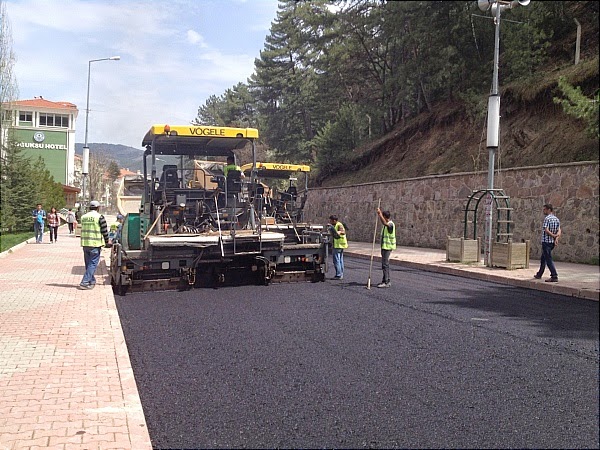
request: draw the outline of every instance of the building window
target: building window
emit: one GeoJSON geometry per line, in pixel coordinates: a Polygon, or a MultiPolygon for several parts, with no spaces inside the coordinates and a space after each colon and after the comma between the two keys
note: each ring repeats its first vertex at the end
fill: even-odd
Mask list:
{"type": "Polygon", "coordinates": [[[64,128],[68,128],[69,126],[69,116],[67,115],[55,115],[55,126],[58,126],[64,128]]]}
{"type": "Polygon", "coordinates": [[[33,120],[33,116],[32,112],[19,112],[19,122],[26,122],[30,124],[32,124],[33,120]]]}
{"type": "Polygon", "coordinates": [[[12,117],[12,110],[5,110],[3,109],[2,111],[2,115],[1,120],[4,121],[11,121],[12,117]]]}
{"type": "Polygon", "coordinates": [[[56,127],[69,128],[69,116],[67,115],[52,114],[44,113],[40,113],[40,126],[56,127]]]}
{"type": "MultiPolygon", "coordinates": [[[[42,126],[48,126],[49,124],[48,115],[46,114],[40,114],[39,123],[42,126]]],[[[53,119],[53,116],[51,116],[52,123],[51,121],[52,127],[54,123],[53,119]]]]}
{"type": "Polygon", "coordinates": [[[40,115],[39,122],[40,126],[54,126],[54,114],[50,114],[40,113],[40,115]]]}

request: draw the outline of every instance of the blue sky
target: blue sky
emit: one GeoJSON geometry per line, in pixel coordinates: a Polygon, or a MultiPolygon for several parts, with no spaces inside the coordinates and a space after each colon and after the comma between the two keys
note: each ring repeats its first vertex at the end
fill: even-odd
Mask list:
{"type": "Polygon", "coordinates": [[[246,82],[254,69],[254,60],[262,49],[271,24],[276,18],[277,0],[172,0],[168,2],[153,0],[4,0],[13,38],[12,47],[17,59],[15,68],[20,100],[42,97],[52,101],[68,101],[78,106],[76,142],[84,142],[88,60],[120,56],[120,61],[91,62],[90,103],[88,142],[105,142],[141,148],[142,137],[153,123],[187,124],[196,117],[198,109],[210,95],[220,96],[227,89],[240,82],[246,82]]]}

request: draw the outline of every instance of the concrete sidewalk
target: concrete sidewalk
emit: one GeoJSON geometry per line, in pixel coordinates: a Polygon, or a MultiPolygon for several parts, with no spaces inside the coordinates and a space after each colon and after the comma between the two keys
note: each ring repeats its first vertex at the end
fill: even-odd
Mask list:
{"type": "MultiPolygon", "coordinates": [[[[60,226],[57,243],[51,244],[47,232],[41,245],[33,239],[0,255],[0,431],[0,450],[33,448],[144,449],[152,448],[127,349],[105,265],[102,260],[97,272],[98,283],[94,290],[84,291],[76,289],[84,272],[83,256],[79,238],[68,234],[67,226],[60,226]]],[[[110,250],[104,249],[102,257],[107,258],[110,250]]]]}
{"type": "MultiPolygon", "coordinates": [[[[0,450],[25,448],[150,449],[151,444],[105,264],[101,262],[97,272],[98,283],[94,290],[84,291],[76,289],[84,272],[83,255],[78,238],[68,234],[67,226],[61,226],[57,243],[50,244],[47,232],[43,244],[35,244],[33,239],[0,255],[0,282],[2,286],[0,297],[0,450]]],[[[548,283],[532,278],[540,261],[531,261],[530,269],[509,270],[483,267],[478,265],[445,262],[445,250],[401,247],[392,253],[392,263],[408,267],[491,281],[598,301],[600,289],[600,272],[598,267],[557,262],[560,283],[548,283]]],[[[346,254],[371,259],[372,243],[351,242],[346,254]]],[[[376,285],[381,275],[379,263],[373,263],[373,279],[376,285]]],[[[377,246],[374,251],[374,260],[380,261],[377,246]]],[[[108,258],[109,250],[105,248],[102,258],[108,258]]]]}
{"type": "MultiPolygon", "coordinates": [[[[389,263],[423,270],[489,281],[564,295],[598,301],[600,293],[600,266],[557,262],[556,266],[559,278],[559,283],[546,283],[544,280],[550,277],[548,268],[541,280],[534,279],[533,275],[538,271],[540,260],[530,260],[530,269],[521,269],[509,270],[501,268],[492,268],[484,266],[482,262],[478,264],[467,264],[447,262],[445,250],[410,247],[398,247],[392,254],[389,263]]],[[[351,242],[345,254],[357,257],[370,259],[372,252],[376,261],[380,261],[380,249],[377,243],[373,252],[373,243],[351,242]]],[[[372,281],[376,280],[375,284],[379,283],[381,276],[381,267],[379,263],[374,264],[372,281]]]]}

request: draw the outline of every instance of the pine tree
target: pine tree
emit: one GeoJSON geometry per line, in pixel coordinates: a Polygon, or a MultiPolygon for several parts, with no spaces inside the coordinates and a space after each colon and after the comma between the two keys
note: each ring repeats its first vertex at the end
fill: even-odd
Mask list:
{"type": "Polygon", "coordinates": [[[591,99],[585,96],[579,86],[575,87],[566,81],[565,77],[559,77],[558,87],[565,98],[555,97],[553,99],[554,103],[561,104],[565,113],[582,120],[586,123],[586,131],[591,138],[600,137],[599,128],[599,116],[600,92],[596,91],[595,97],[591,99]]]}
{"type": "Polygon", "coordinates": [[[20,148],[10,143],[6,149],[6,153],[3,168],[1,192],[2,194],[2,226],[10,232],[19,231],[27,231],[32,229],[31,213],[37,203],[42,202],[38,195],[40,191],[33,173],[33,166],[30,160],[22,155],[20,148]]]}
{"type": "Polygon", "coordinates": [[[14,229],[17,223],[13,206],[10,201],[12,197],[11,188],[11,171],[8,165],[11,137],[6,128],[11,125],[12,121],[10,104],[17,98],[17,85],[13,70],[16,59],[12,49],[12,37],[9,19],[7,17],[5,4],[0,0],[0,234],[14,229]]]}
{"type": "MultiPolygon", "coordinates": [[[[309,44],[312,29],[308,20],[311,11],[325,2],[297,2],[293,0],[280,1],[279,12],[265,43],[265,48],[260,54],[260,58],[255,60],[255,73],[250,79],[250,89],[256,100],[258,109],[263,119],[263,134],[280,157],[287,160],[299,162],[309,162],[312,156],[308,146],[303,145],[314,137],[320,119],[318,113],[321,108],[322,102],[318,95],[318,75],[311,61],[311,50],[315,50],[309,44]]],[[[321,119],[321,125],[326,122],[321,119]]]]}
{"type": "Polygon", "coordinates": [[[41,202],[46,210],[49,211],[52,206],[58,210],[59,210],[65,206],[64,194],[61,183],[55,181],[53,177],[45,166],[43,159],[38,157],[37,163],[32,166],[32,177],[36,186],[35,191],[37,192],[38,198],[37,202],[41,202]]]}
{"type": "Polygon", "coordinates": [[[196,125],[221,126],[227,126],[245,128],[258,126],[258,121],[257,112],[254,106],[254,100],[251,95],[247,85],[243,83],[239,83],[228,90],[220,97],[212,95],[207,99],[204,105],[199,108],[197,117],[191,122],[196,125]]]}

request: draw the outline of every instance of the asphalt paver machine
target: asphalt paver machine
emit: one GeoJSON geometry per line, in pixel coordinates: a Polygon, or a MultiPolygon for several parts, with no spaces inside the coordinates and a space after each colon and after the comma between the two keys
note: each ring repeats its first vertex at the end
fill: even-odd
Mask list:
{"type": "Polygon", "coordinates": [[[286,235],[282,232],[261,227],[263,209],[257,208],[257,193],[260,189],[257,179],[255,152],[258,130],[251,128],[213,127],[205,126],[173,126],[160,124],[152,126],[143,138],[144,156],[144,186],[139,211],[127,213],[118,241],[112,245],[110,270],[111,282],[116,293],[122,295],[129,291],[149,291],[253,283],[268,284],[274,281],[321,281],[325,278],[327,255],[327,237],[321,234],[310,241],[291,246],[286,241],[286,235]],[[248,177],[240,170],[229,170],[225,176],[224,161],[246,147],[251,149],[252,161],[248,177]]]}
{"type": "Polygon", "coordinates": [[[260,189],[256,196],[251,195],[256,209],[262,211],[261,218],[261,225],[263,230],[280,232],[284,234],[286,243],[303,244],[322,241],[325,230],[322,224],[315,224],[305,221],[304,214],[304,208],[308,194],[308,178],[310,171],[310,166],[297,164],[256,162],[242,166],[242,171],[249,175],[253,173],[257,180],[256,186],[260,189]]]}

